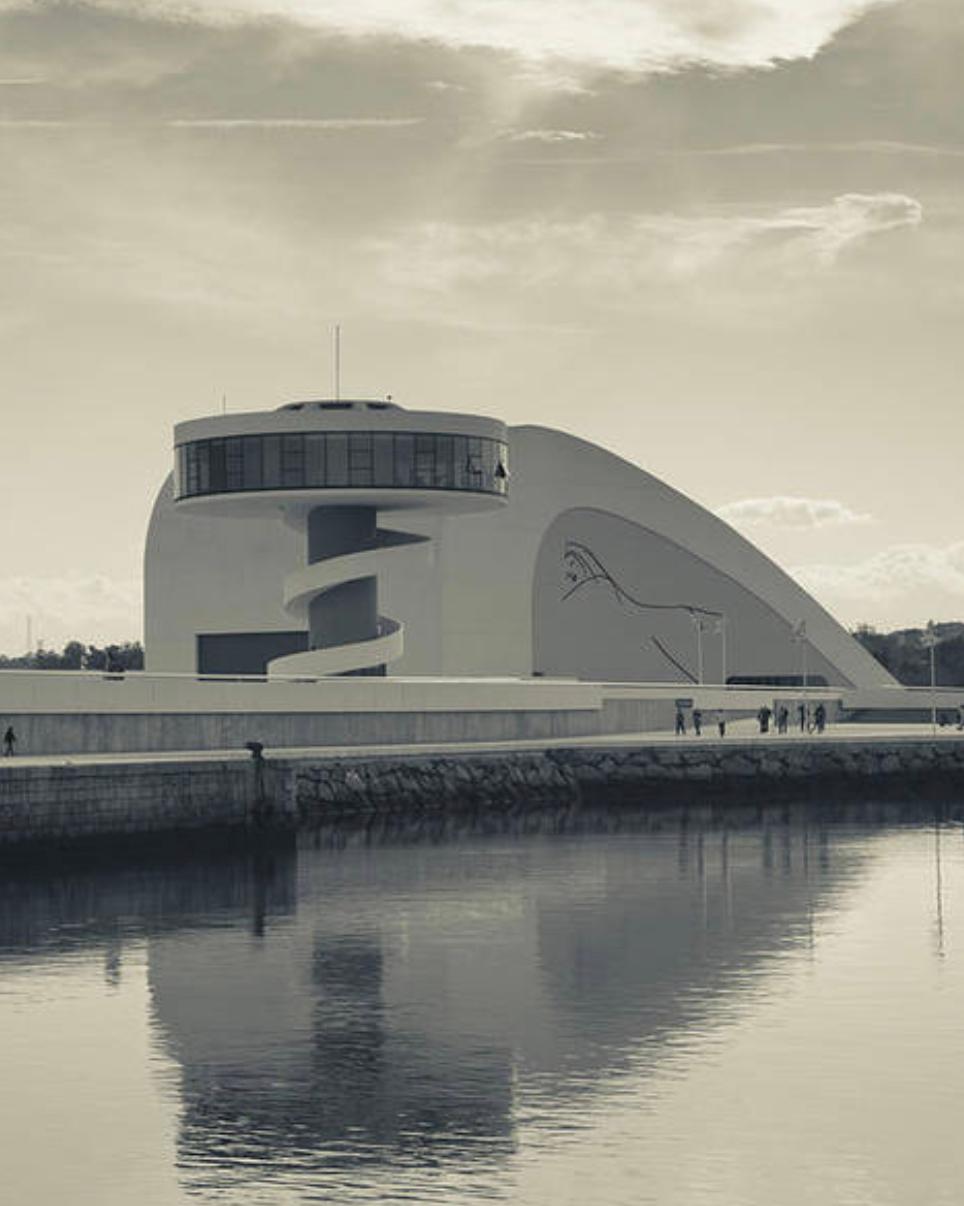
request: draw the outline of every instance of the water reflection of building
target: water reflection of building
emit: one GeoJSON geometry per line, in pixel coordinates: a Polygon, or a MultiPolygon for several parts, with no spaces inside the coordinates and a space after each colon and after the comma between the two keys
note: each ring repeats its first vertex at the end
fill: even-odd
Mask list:
{"type": "Polygon", "coordinates": [[[298,912],[269,922],[260,938],[244,925],[158,934],[150,944],[150,975],[157,1025],[183,1070],[182,1170],[193,1184],[212,1166],[237,1178],[315,1175],[358,1163],[491,1159],[511,1150],[518,1094],[537,1082],[543,1100],[594,1091],[643,1054],[656,1060],[695,1023],[707,1023],[721,999],[764,970],[771,955],[810,938],[813,916],[859,867],[855,849],[839,850],[800,830],[602,835],[546,841],[476,840],[441,846],[402,845],[301,853],[298,912]]]}

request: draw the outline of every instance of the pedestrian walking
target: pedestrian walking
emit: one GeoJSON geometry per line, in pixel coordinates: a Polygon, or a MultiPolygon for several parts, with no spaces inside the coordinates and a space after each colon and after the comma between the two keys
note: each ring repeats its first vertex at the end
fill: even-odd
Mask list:
{"type": "Polygon", "coordinates": [[[772,714],[771,708],[764,704],[759,710],[757,716],[760,734],[764,734],[769,732],[770,719],[772,714]]]}
{"type": "Polygon", "coordinates": [[[692,715],[692,721],[694,732],[697,737],[700,737],[702,732],[702,712],[698,709],[694,709],[692,715]]]}
{"type": "Polygon", "coordinates": [[[789,722],[789,709],[784,705],[780,706],[777,716],[777,725],[778,733],[787,735],[789,722]]]}
{"type": "Polygon", "coordinates": [[[817,705],[814,716],[815,727],[818,734],[823,734],[826,724],[826,707],[822,702],[817,705]]]}
{"type": "Polygon", "coordinates": [[[686,735],[686,730],[685,717],[681,708],[677,707],[675,719],[675,734],[678,736],[686,735]]]}
{"type": "Polygon", "coordinates": [[[717,710],[716,717],[719,736],[722,739],[726,734],[726,713],[722,710],[717,710]]]}
{"type": "Polygon", "coordinates": [[[17,738],[12,726],[8,726],[3,736],[4,752],[4,756],[9,757],[13,756],[15,751],[14,749],[17,738]]]}
{"type": "Polygon", "coordinates": [[[798,706],[798,715],[800,732],[804,733],[806,729],[807,719],[807,710],[805,704],[801,702],[798,706]]]}

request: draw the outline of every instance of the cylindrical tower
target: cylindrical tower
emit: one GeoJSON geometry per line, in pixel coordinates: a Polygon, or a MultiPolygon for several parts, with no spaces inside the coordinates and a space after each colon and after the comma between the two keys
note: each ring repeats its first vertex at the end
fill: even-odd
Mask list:
{"type": "Polygon", "coordinates": [[[379,513],[417,508],[443,514],[459,514],[503,506],[508,495],[508,452],[505,425],[497,420],[463,414],[407,411],[386,401],[335,401],[294,402],[271,412],[224,415],[181,423],[175,429],[175,500],[178,508],[241,518],[270,510],[305,532],[305,564],[291,571],[283,583],[284,608],[307,628],[307,651],[273,659],[268,674],[379,674],[403,652],[403,627],[399,620],[378,614],[378,567],[426,537],[378,526],[379,513]]]}

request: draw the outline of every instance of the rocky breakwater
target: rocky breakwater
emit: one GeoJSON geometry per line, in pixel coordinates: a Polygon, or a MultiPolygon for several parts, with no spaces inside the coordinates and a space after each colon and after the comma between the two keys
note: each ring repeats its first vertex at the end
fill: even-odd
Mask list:
{"type": "Polygon", "coordinates": [[[502,810],[537,806],[615,801],[638,804],[720,797],[779,799],[817,797],[828,799],[855,788],[864,795],[897,792],[915,794],[923,790],[964,794],[964,741],[813,741],[776,739],[757,742],[710,741],[647,745],[579,746],[521,753],[473,754],[343,760],[290,766],[282,812],[304,822],[365,813],[418,812],[458,808],[502,810]]]}
{"type": "Polygon", "coordinates": [[[547,752],[479,754],[349,759],[291,767],[283,810],[286,815],[296,815],[302,821],[371,812],[418,812],[457,808],[497,810],[550,803],[577,803],[580,798],[579,783],[571,767],[556,762],[547,752]]]}

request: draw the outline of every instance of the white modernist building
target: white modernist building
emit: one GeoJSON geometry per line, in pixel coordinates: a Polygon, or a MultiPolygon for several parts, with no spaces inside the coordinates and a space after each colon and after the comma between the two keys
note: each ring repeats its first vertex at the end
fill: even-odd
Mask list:
{"type": "Polygon", "coordinates": [[[653,683],[764,683],[869,689],[894,687],[894,680],[828,613],[781,569],[724,522],[640,468],[592,444],[555,430],[462,414],[409,411],[383,401],[304,401],[267,412],[226,415],[182,423],[175,430],[175,471],[161,487],[150,522],[145,555],[145,640],[148,672],[285,675],[380,674],[445,677],[538,676],[653,683]]]}

